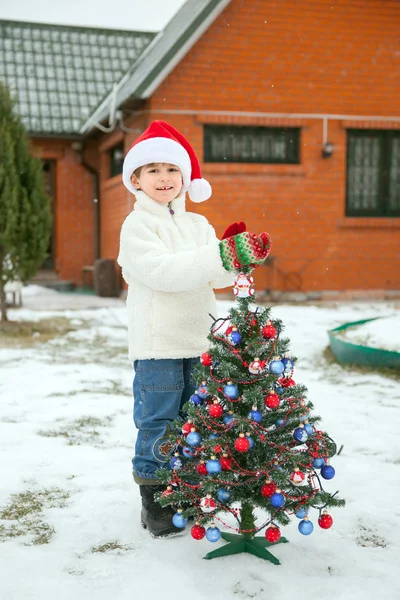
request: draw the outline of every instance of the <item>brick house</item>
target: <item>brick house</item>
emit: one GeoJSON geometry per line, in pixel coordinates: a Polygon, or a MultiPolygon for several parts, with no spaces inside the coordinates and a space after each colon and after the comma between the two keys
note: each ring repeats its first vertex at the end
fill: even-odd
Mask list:
{"type": "Polygon", "coordinates": [[[213,185],[213,197],[199,206],[188,202],[189,210],[203,212],[221,234],[230,221],[244,219],[250,231],[269,230],[273,241],[272,261],[256,274],[257,287],[279,292],[303,292],[317,297],[322,293],[332,297],[338,292],[394,296],[400,289],[400,101],[396,92],[400,83],[400,4],[394,0],[345,0],[333,3],[326,0],[274,1],[264,0],[188,0],[160,34],[1,22],[0,51],[4,57],[0,78],[19,91],[18,105],[28,127],[35,150],[44,159],[53,191],[55,221],[51,264],[60,279],[82,283],[82,269],[99,257],[117,258],[120,224],[131,209],[133,199],[122,184],[120,174],[124,152],[153,119],[167,119],[191,140],[202,162],[203,174],[213,185]],[[39,74],[38,56],[47,61],[39,74]],[[12,63],[4,50],[7,40],[12,63]],[[31,47],[27,47],[27,30],[31,36],[31,47]]]}

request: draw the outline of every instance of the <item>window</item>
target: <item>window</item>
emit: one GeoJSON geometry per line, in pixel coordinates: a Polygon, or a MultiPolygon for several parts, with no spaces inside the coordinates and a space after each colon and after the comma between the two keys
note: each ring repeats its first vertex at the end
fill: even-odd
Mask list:
{"type": "Polygon", "coordinates": [[[124,144],[125,143],[121,142],[109,150],[110,164],[110,177],[113,177],[122,173],[122,169],[124,160],[124,144]]]}
{"type": "Polygon", "coordinates": [[[204,125],[204,162],[211,162],[278,164],[298,164],[300,155],[299,149],[300,139],[300,128],[277,128],[250,126],[236,126],[204,125]]]}
{"type": "Polygon", "coordinates": [[[346,205],[346,216],[374,216],[379,217],[400,216],[400,131],[368,130],[347,130],[347,182],[346,205]]]}

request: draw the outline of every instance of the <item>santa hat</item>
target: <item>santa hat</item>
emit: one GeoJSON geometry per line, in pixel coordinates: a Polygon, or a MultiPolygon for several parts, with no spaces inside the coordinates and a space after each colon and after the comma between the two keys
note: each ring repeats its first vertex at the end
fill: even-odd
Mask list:
{"type": "Polygon", "coordinates": [[[188,192],[192,201],[198,203],[206,200],[210,197],[212,192],[210,184],[201,177],[200,164],[192,147],[184,136],[171,125],[163,121],[153,121],[150,125],[134,143],[125,157],[123,168],[123,182],[127,189],[135,195],[137,191],[131,181],[131,176],[137,168],[153,163],[169,163],[177,166],[181,171],[183,179],[183,190],[188,192]]]}

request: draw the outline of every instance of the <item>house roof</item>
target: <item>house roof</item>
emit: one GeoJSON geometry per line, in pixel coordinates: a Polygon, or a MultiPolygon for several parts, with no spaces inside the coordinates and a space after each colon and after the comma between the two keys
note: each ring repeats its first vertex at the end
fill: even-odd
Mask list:
{"type": "Polygon", "coordinates": [[[144,99],[148,98],[192,47],[229,3],[232,0],[188,0],[170,21],[164,30],[159,33],[120,80],[116,87],[99,105],[93,112],[80,129],[80,133],[86,133],[108,116],[113,106],[118,107],[131,97],[144,99]]]}
{"type": "Polygon", "coordinates": [[[0,20],[0,78],[16,96],[17,108],[27,129],[30,134],[77,134],[104,97],[108,97],[114,86],[140,57],[156,35],[154,32],[143,32],[29,23],[0,20]]]}

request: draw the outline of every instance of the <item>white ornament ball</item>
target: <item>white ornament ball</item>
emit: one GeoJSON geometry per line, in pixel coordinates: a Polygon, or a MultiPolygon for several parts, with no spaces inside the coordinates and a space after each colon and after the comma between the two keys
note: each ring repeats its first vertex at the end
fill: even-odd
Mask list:
{"type": "Polygon", "coordinates": [[[203,498],[200,502],[200,507],[203,513],[210,513],[214,511],[217,507],[217,504],[210,494],[207,494],[207,496],[203,498]]]}

